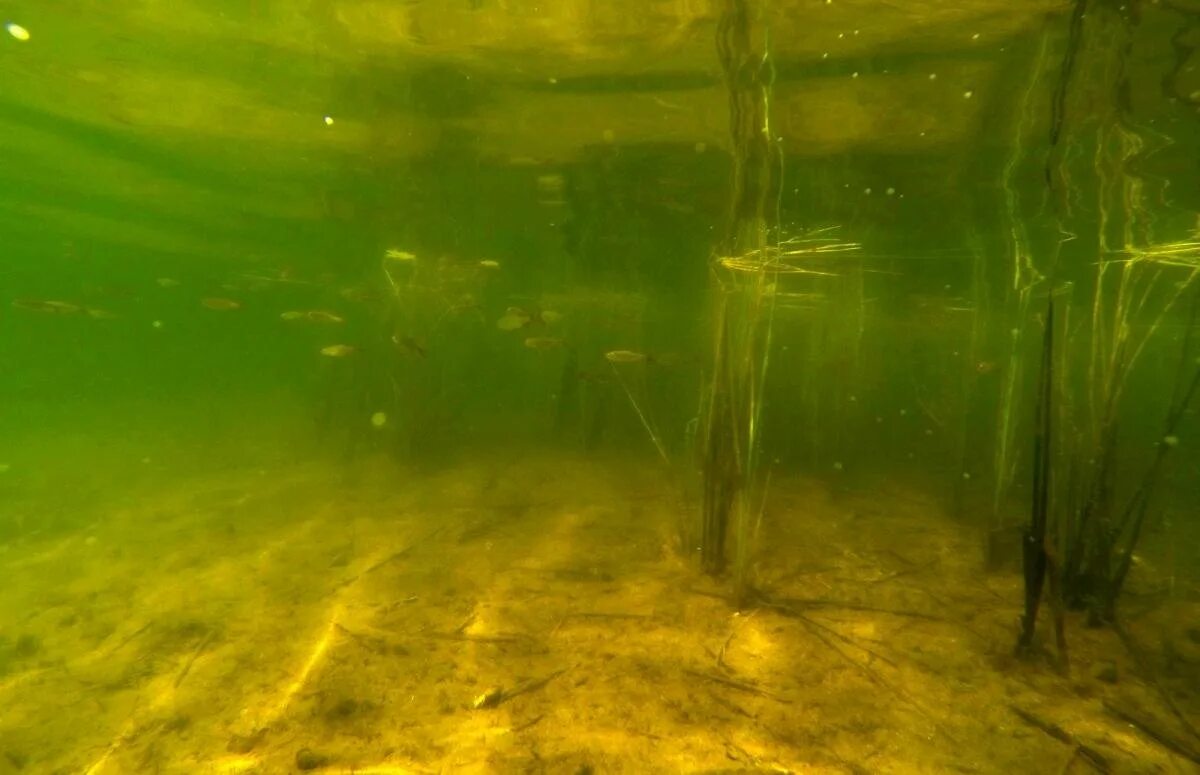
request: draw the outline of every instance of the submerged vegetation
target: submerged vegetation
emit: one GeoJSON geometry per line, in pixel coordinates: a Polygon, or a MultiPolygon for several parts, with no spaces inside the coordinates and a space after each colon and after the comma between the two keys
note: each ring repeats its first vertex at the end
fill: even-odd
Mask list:
{"type": "Polygon", "coordinates": [[[0,186],[13,257],[0,270],[6,372],[0,375],[0,571],[0,772],[278,771],[669,772],[952,769],[1013,771],[1190,767],[1200,753],[1200,185],[1189,172],[1200,149],[1200,15],[1176,3],[801,3],[790,0],[646,3],[353,3],[241,11],[185,0],[178,18],[112,8],[94,24],[53,9],[6,23],[13,88],[0,97],[0,126],[16,148],[0,186]]]}

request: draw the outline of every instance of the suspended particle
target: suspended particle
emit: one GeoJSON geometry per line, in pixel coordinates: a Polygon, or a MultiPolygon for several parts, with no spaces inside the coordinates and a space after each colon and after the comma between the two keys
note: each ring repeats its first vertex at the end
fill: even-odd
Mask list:
{"type": "Polygon", "coordinates": [[[14,22],[6,22],[5,27],[6,31],[16,40],[23,42],[30,40],[30,34],[28,30],[22,26],[14,22]]]}
{"type": "Polygon", "coordinates": [[[322,118],[326,126],[331,126],[334,124],[334,120],[332,116],[327,115],[322,118]]]}

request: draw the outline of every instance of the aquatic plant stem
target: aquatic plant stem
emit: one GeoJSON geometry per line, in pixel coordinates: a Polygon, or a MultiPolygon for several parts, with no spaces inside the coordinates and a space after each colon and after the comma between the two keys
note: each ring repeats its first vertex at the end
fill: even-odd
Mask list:
{"type": "Polygon", "coordinates": [[[1025,598],[1025,609],[1017,650],[1026,654],[1032,646],[1037,617],[1047,573],[1048,559],[1046,547],[1046,536],[1050,502],[1052,465],[1053,395],[1054,309],[1054,296],[1052,288],[1048,300],[1043,340],[1041,366],[1037,392],[1033,455],[1033,487],[1031,517],[1023,539],[1023,559],[1025,598]]]}
{"type": "Polygon", "coordinates": [[[615,363],[610,363],[616,378],[629,399],[638,417],[653,443],[660,456],[667,465],[671,466],[671,460],[660,438],[623,378],[615,363]]]}

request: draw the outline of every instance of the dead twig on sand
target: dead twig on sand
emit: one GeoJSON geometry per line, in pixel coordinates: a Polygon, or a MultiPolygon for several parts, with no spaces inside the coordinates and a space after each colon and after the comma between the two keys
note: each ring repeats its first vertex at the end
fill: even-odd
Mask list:
{"type": "Polygon", "coordinates": [[[1072,747],[1073,751],[1072,760],[1077,756],[1081,756],[1098,771],[1102,773],[1107,773],[1111,771],[1111,766],[1107,759],[1096,750],[1081,742],[1074,736],[1056,724],[1042,719],[1033,713],[1010,703],[1009,709],[1023,721],[1058,741],[1072,747]]]}
{"type": "Polygon", "coordinates": [[[1121,707],[1106,699],[1104,709],[1115,718],[1134,727],[1166,749],[1196,764],[1200,764],[1200,751],[1191,743],[1170,732],[1159,722],[1143,711],[1127,707],[1121,707]]]}
{"type": "Polygon", "coordinates": [[[183,665],[173,684],[174,688],[178,688],[186,677],[195,661],[199,656],[206,649],[213,639],[215,635],[215,630],[209,629],[195,649],[191,652],[188,658],[183,665]]]}
{"type": "Polygon", "coordinates": [[[544,687],[557,677],[566,672],[568,668],[560,668],[540,678],[528,680],[518,684],[511,689],[505,690],[493,690],[480,696],[475,702],[476,709],[485,708],[494,708],[516,697],[536,691],[544,687]]]}
{"type": "Polygon", "coordinates": [[[936,622],[949,623],[949,619],[924,612],[905,609],[892,609],[823,598],[769,598],[760,594],[760,601],[769,607],[779,605],[798,610],[804,608],[826,608],[885,614],[900,617],[913,618],[936,622]]]}
{"type": "Polygon", "coordinates": [[[620,619],[639,620],[648,620],[654,618],[646,614],[626,613],[614,612],[616,613],[596,612],[572,612],[564,615],[551,631],[550,635],[556,633],[569,619],[607,619],[616,620],[620,619]]]}
{"type": "Polygon", "coordinates": [[[404,558],[418,546],[425,543],[444,531],[445,526],[440,526],[430,531],[401,549],[375,562],[360,572],[346,578],[339,582],[328,591],[325,596],[331,595],[360,580],[364,577],[397,560],[404,558]]]}
{"type": "Polygon", "coordinates": [[[752,684],[727,678],[716,674],[684,668],[683,673],[689,676],[705,680],[740,691],[768,698],[784,704],[791,704],[791,701],[774,694],[752,684]]]}
{"type": "Polygon", "coordinates": [[[1158,679],[1156,672],[1142,654],[1141,649],[1131,635],[1119,621],[1114,621],[1113,627],[1123,643],[1161,697],[1163,702],[1193,739],[1200,739],[1200,735],[1195,727],[1179,708],[1171,695],[1158,679]]]}
{"type": "Polygon", "coordinates": [[[765,607],[778,611],[800,621],[810,633],[870,681],[884,688],[911,707],[932,724],[935,729],[952,742],[957,743],[954,737],[947,732],[938,720],[904,691],[886,679],[869,665],[863,663],[847,654],[825,635],[822,630],[829,632],[848,644],[863,651],[893,667],[897,667],[894,663],[862,645],[855,643],[827,626],[819,624],[806,616],[800,611],[783,604],[772,602],[762,598],[765,607]]]}

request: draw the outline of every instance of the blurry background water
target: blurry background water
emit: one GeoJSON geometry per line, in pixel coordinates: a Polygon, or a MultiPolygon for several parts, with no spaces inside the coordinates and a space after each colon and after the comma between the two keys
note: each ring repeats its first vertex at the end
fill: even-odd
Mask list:
{"type": "MultiPolygon", "coordinates": [[[[387,454],[405,463],[456,462],[499,451],[611,452],[653,462],[655,435],[672,462],[688,470],[712,348],[711,289],[729,214],[732,158],[728,85],[715,45],[723,3],[707,0],[317,0],[171,0],[0,4],[7,32],[0,40],[0,544],[102,520],[89,505],[215,470],[387,454]],[[604,354],[628,349],[646,359],[613,364],[604,354]],[[341,322],[290,315],[316,310],[341,322]]],[[[777,240],[822,236],[856,248],[779,291],[763,420],[763,458],[782,475],[809,474],[851,488],[897,478],[921,484],[975,528],[1020,523],[1028,509],[1029,445],[1039,334],[1045,295],[1019,296],[1049,274],[1072,307],[1064,328],[1074,370],[1059,388],[1064,405],[1081,409],[1098,381],[1086,356],[1107,334],[1094,325],[1098,262],[1151,257],[1157,274],[1134,280],[1132,329],[1145,338],[1120,403],[1120,466],[1104,475],[1131,489],[1155,456],[1188,349],[1200,200],[1200,8],[1189,2],[775,0],[750,4],[770,62],[770,137],[784,164],[771,196],[777,240]],[[1003,421],[1006,391],[1022,397],[1003,421]]],[[[1184,579],[1198,576],[1200,456],[1191,440],[1200,428],[1195,401],[1179,421],[1147,541],[1184,579]]]]}

